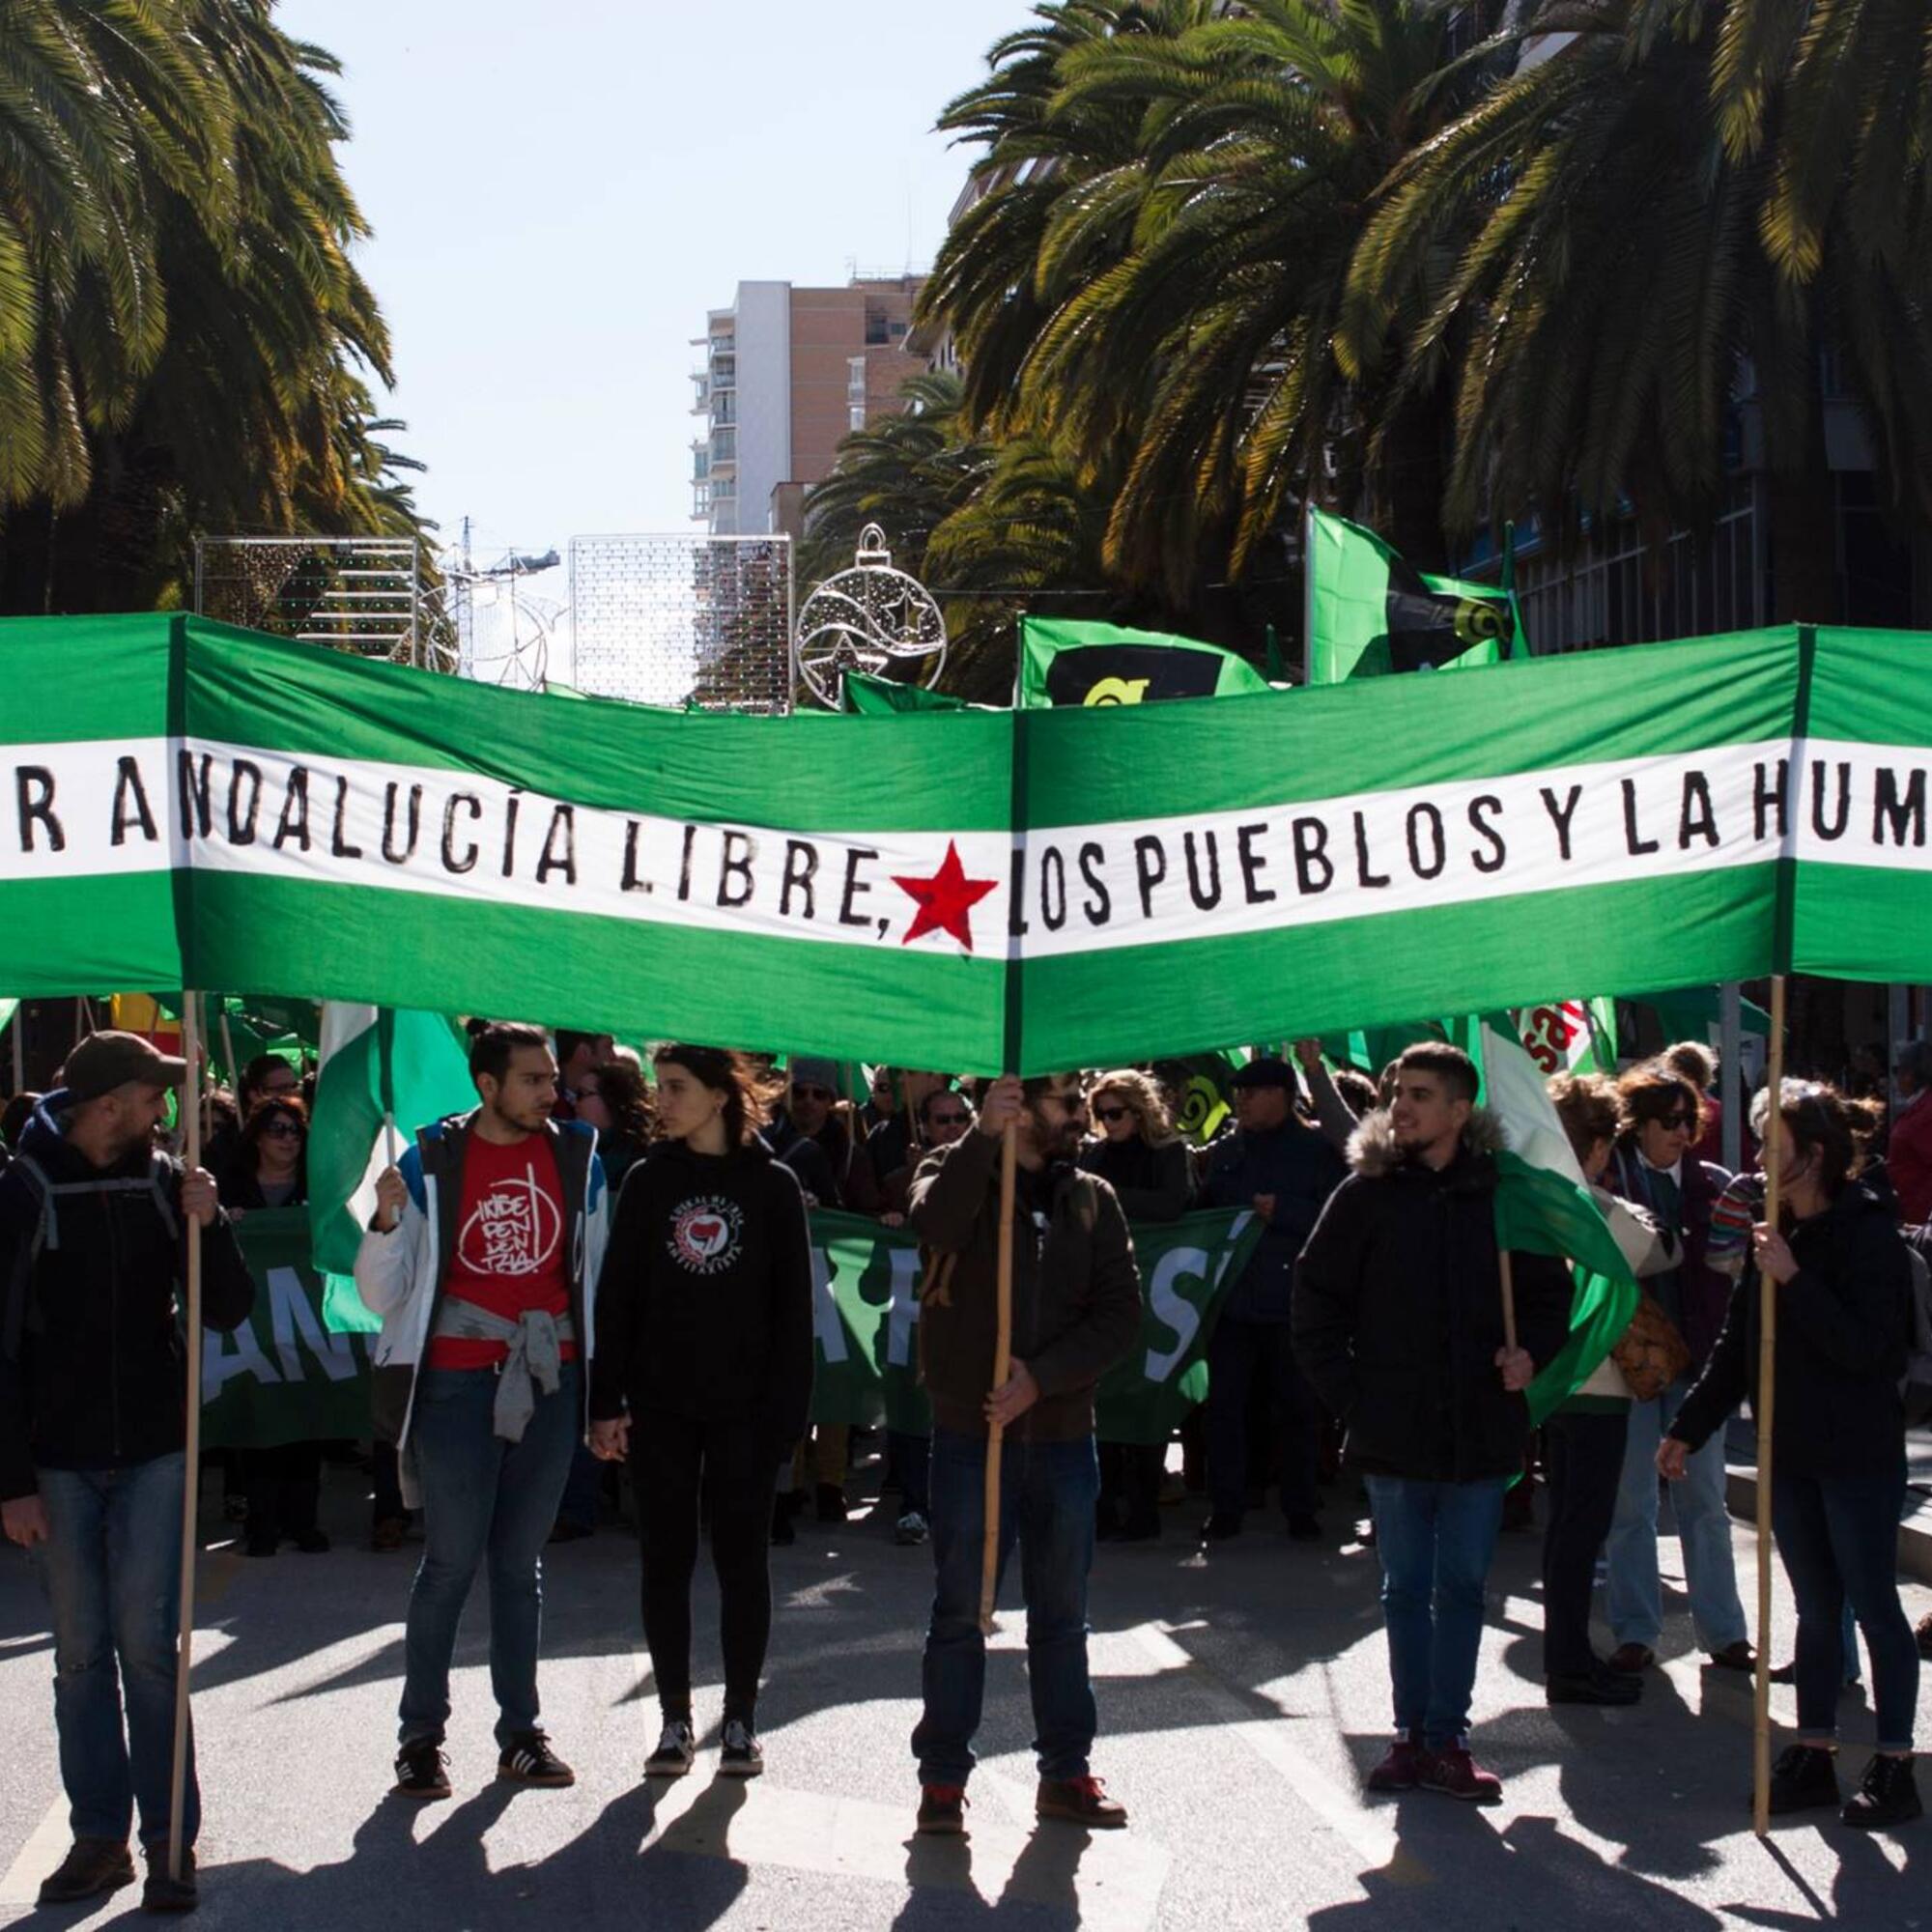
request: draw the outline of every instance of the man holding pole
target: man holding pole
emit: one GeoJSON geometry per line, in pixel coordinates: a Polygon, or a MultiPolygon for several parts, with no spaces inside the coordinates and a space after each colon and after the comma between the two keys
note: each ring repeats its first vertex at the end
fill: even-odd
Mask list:
{"type": "MultiPolygon", "coordinates": [[[[203,1325],[231,1331],[248,1318],[255,1291],[206,1171],[186,1170],[155,1148],[154,1135],[187,1066],[133,1034],[101,1031],[81,1041],[67,1063],[65,1087],[43,1102],[0,1185],[0,1509],[8,1538],[33,1551],[49,1600],[55,1637],[55,1719],[74,1843],[38,1895],[41,1906],[73,1902],[133,1882],[127,1838],[136,1806],[149,1873],[142,1902],[151,1911],[187,1911],[197,1902],[191,1848],[177,1878],[168,1873],[183,1529],[186,1492],[184,1336],[176,1303],[185,1291],[188,1222],[201,1227],[203,1325]]],[[[190,1751],[183,1788],[182,1839],[192,1848],[200,1808],[190,1751]]]]}
{"type": "Polygon", "coordinates": [[[1124,1826],[1127,1813],[1091,1774],[1089,1756],[1098,1721],[1087,1660],[1087,1587],[1094,1548],[1098,1481],[1094,1399],[1099,1378],[1133,1347],[1141,1326],[1141,1293],[1128,1227],[1111,1187],[1073,1166],[1086,1117],[1077,1078],[1073,1075],[997,1080],[986,1094],[977,1128],[923,1162],[911,1187],[909,1222],[928,1253],[919,1330],[922,1370],[934,1413],[929,1499],[937,1584],[923,1662],[923,1714],[912,1737],[923,1790],[918,1828],[923,1833],[960,1833],[986,1673],[981,1584],[989,1546],[997,1576],[1018,1541],[1027,1608],[1028,1673],[1037,1728],[1037,1815],[1100,1829],[1124,1826]],[[1001,1328],[1002,1248],[1009,1280],[1009,1333],[1001,1328]],[[987,1467],[997,1458],[998,1481],[989,1532],[987,1467]]]}
{"type": "Polygon", "coordinates": [[[1372,1791],[1430,1790],[1471,1803],[1499,1803],[1502,1781],[1473,1761],[1466,1734],[1484,1621],[1485,1587],[1509,1483],[1520,1471],[1531,1419],[1522,1392],[1567,1336],[1573,1288],[1568,1268],[1553,1258],[1498,1250],[1494,1210],[1500,1131],[1477,1106],[1476,1066],[1458,1048],[1434,1043],[1408,1047],[1396,1064],[1392,1106],[1364,1120],[1350,1146],[1353,1173],[1332,1196],[1299,1261],[1293,1306],[1294,1344],[1305,1374],[1346,1428],[1348,1460],[1364,1474],[1374,1511],[1397,1736],[1367,1782],[1372,1791]]]}

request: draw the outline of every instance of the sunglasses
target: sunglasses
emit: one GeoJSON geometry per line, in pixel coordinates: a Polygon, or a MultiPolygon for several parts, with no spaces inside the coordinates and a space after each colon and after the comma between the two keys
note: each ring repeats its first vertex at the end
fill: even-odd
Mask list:
{"type": "Polygon", "coordinates": [[[833,1101],[837,1096],[832,1091],[819,1086],[795,1084],[791,1090],[795,1098],[833,1101]]]}
{"type": "Polygon", "coordinates": [[[264,1137],[281,1139],[297,1139],[301,1137],[302,1128],[294,1122],[284,1119],[267,1123],[262,1130],[264,1137]]]}
{"type": "Polygon", "coordinates": [[[1660,1117],[1658,1124],[1668,1130],[1691,1130],[1697,1125],[1697,1116],[1685,1110],[1660,1117]]]}
{"type": "Polygon", "coordinates": [[[967,1124],[971,1117],[963,1111],[932,1113],[927,1116],[927,1125],[934,1127],[938,1127],[967,1124]]]}
{"type": "Polygon", "coordinates": [[[1096,1106],[1093,1111],[1094,1118],[1104,1122],[1111,1122],[1127,1118],[1130,1112],[1126,1107],[1118,1105],[1096,1106]]]}

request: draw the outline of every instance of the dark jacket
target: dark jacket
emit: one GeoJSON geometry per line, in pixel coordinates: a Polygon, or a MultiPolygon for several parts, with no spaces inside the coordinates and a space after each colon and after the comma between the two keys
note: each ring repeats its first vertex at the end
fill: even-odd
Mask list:
{"type": "Polygon", "coordinates": [[[841,1208],[843,1202],[831,1158],[817,1139],[805,1137],[781,1110],[762,1132],[761,1140],[768,1152],[793,1174],[810,1204],[832,1209],[841,1208]]]}
{"type": "MultiPolygon", "coordinates": [[[[18,1159],[0,1175],[0,1500],[35,1492],[35,1467],[100,1468],[129,1465],[182,1450],[185,1433],[185,1360],[179,1301],[185,1293],[186,1219],[180,1209],[182,1164],[168,1159],[156,1170],[150,1149],[139,1147],[109,1170],[98,1170],[65,1139],[59,1123],[65,1095],[49,1094],[22,1134],[18,1159]],[[37,1261],[27,1262],[42,1216],[42,1195],[24,1162],[31,1161],[52,1184],[136,1183],[108,1191],[57,1195],[37,1261]],[[173,1225],[144,1181],[158,1177],[173,1225]]],[[[253,1283],[224,1214],[201,1236],[203,1326],[226,1333],[246,1321],[255,1299],[253,1283]]]]}
{"type": "MultiPolygon", "coordinates": [[[[1301,1372],[1346,1427],[1349,1459],[1367,1472],[1440,1481],[1492,1479],[1519,1473],[1531,1420],[1523,1393],[1505,1391],[1493,1357],[1505,1343],[1494,1208],[1500,1133],[1491,1117],[1479,1109],[1453,1162],[1437,1172],[1397,1147],[1385,1111],[1365,1117],[1350,1145],[1350,1175],[1332,1196],[1298,1263],[1293,1300],[1294,1346],[1301,1372]]],[[[1539,1366],[1550,1360],[1567,1337],[1574,1290],[1570,1270],[1555,1259],[1512,1251],[1518,1341],[1539,1366]]]]}
{"type": "MultiPolygon", "coordinates": [[[[1774,1429],[1775,1468],[1793,1476],[1858,1477],[1889,1473],[1903,1465],[1904,1415],[1900,1390],[1914,1333],[1913,1280],[1907,1249],[1888,1201],[1861,1180],[1852,1180],[1824,1212],[1795,1226],[1788,1238],[1800,1271],[1777,1292],[1774,1429]]],[[[1731,1297],[1729,1313],[1711,1356],[1669,1432],[1694,1449],[1702,1446],[1747,1396],[1755,1406],[1762,1285],[1755,1264],[1747,1264],[1731,1297]]]]}
{"type": "Polygon", "coordinates": [[[1291,1118],[1280,1128],[1259,1133],[1239,1129],[1211,1147],[1199,1201],[1204,1208],[1250,1208],[1257,1195],[1274,1195],[1274,1214],[1231,1292],[1224,1313],[1233,1319],[1276,1324],[1289,1322],[1294,1264],[1314,1230],[1327,1201],[1349,1173],[1343,1156],[1322,1134],[1291,1118]]]}
{"type": "MultiPolygon", "coordinates": [[[[1692,1375],[1707,1361],[1725,1321],[1731,1291],[1731,1280],[1707,1263],[1712,1209],[1733,1177],[1722,1168],[1687,1153],[1681,1163],[1680,1201],[1674,1231],[1682,1243],[1683,1259],[1676,1272],[1679,1326],[1692,1358],[1692,1375]]],[[[1662,1220],[1657,1189],[1636,1150],[1625,1141],[1616,1145],[1605,1179],[1611,1191],[1662,1220]]]]}
{"type": "MultiPolygon", "coordinates": [[[[1019,1438],[1068,1441],[1093,1433],[1094,1390],[1102,1375],[1132,1349],[1142,1329],[1141,1288],[1130,1235],[1119,1202],[1105,1181],[1064,1164],[1037,1177],[1015,1197],[1011,1353],[1026,1363],[1041,1396],[1009,1432],[1019,1438]],[[1037,1219],[1028,1208],[1029,1191],[1041,1201],[1037,1219]]],[[[957,1257],[943,1287],[933,1287],[937,1264],[929,1261],[918,1329],[921,1366],[937,1427],[964,1435],[986,1435],[983,1406],[991,1389],[996,1335],[1000,1143],[985,1133],[971,1129],[956,1144],[926,1156],[911,1189],[909,1223],[928,1251],[957,1257]]]]}
{"type": "MultiPolygon", "coordinates": [[[[219,1198],[223,1208],[239,1212],[264,1211],[269,1208],[254,1162],[239,1159],[232,1161],[217,1177],[219,1198]]],[[[279,1205],[285,1208],[304,1206],[307,1201],[305,1162],[294,1172],[295,1189],[289,1200],[279,1205]]]]}
{"type": "Polygon", "coordinates": [[[619,1201],[600,1282],[598,1347],[592,1369],[591,1417],[599,1421],[644,1408],[691,1418],[758,1422],[768,1430],[774,1463],[807,1427],[813,1370],[813,1286],[807,1217],[797,1178],[758,1142],[715,1157],[697,1154],[680,1142],[666,1142],[631,1172],[619,1201]]]}
{"type": "Polygon", "coordinates": [[[1129,1222],[1171,1223],[1186,1212],[1192,1197],[1191,1170],[1186,1144],[1178,1138],[1155,1148],[1139,1137],[1118,1144],[1103,1137],[1085,1144],[1076,1163],[1085,1172],[1099,1176],[1111,1185],[1129,1222]]]}

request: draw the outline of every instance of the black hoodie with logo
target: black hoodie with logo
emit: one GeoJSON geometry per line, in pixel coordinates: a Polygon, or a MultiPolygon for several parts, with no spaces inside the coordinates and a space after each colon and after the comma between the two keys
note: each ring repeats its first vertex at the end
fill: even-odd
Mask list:
{"type": "Polygon", "coordinates": [[[798,1179],[758,1142],[711,1157],[672,1141],[659,1146],[626,1177],[599,1280],[590,1408],[593,1421],[646,1409],[698,1420],[754,1422],[767,1429],[775,1456],[804,1434],[809,1417],[813,1363],[813,1289],[807,1217],[798,1179]]]}
{"type": "MultiPolygon", "coordinates": [[[[0,1177],[0,1501],[34,1494],[36,1466],[97,1469],[128,1466],[183,1449],[185,1432],[185,1354],[178,1300],[185,1287],[186,1221],[180,1208],[181,1163],[156,1164],[149,1147],[137,1147],[108,1170],[96,1169],[65,1137],[60,1126],[61,1093],[44,1101],[22,1135],[17,1158],[0,1177]],[[55,1195],[50,1227],[43,1222],[43,1197],[29,1162],[56,1188],[86,1187],[90,1191],[55,1195]],[[167,1218],[147,1180],[156,1172],[169,1209],[167,1218]],[[40,1229],[40,1255],[31,1255],[40,1229]]],[[[202,1295],[204,1327],[227,1332],[248,1319],[255,1287],[224,1215],[202,1235],[202,1295]]]]}

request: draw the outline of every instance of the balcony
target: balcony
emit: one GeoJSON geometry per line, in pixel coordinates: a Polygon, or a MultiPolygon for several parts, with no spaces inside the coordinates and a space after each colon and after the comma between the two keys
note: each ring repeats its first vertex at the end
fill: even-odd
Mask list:
{"type": "Polygon", "coordinates": [[[711,386],[714,390],[735,388],[735,355],[714,357],[709,367],[708,376],[711,386]]]}

